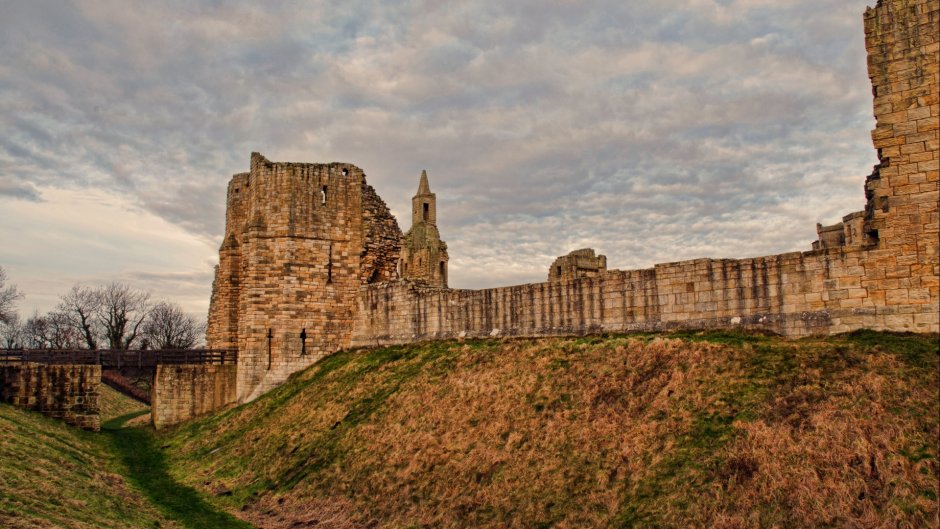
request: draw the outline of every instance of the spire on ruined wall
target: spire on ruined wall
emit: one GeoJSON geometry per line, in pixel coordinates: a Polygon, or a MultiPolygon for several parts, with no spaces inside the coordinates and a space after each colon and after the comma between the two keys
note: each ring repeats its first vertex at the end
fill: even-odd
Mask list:
{"type": "Polygon", "coordinates": [[[430,191],[430,187],[426,170],[423,170],[420,177],[419,186],[417,193],[413,198],[413,205],[412,226],[423,223],[436,225],[436,195],[430,191]]]}
{"type": "Polygon", "coordinates": [[[419,183],[419,187],[416,196],[428,195],[432,195],[430,189],[426,170],[422,170],[419,183]]]}
{"type": "Polygon", "coordinates": [[[420,177],[418,191],[412,200],[413,204],[412,226],[402,239],[402,245],[400,267],[400,277],[420,281],[437,286],[446,287],[448,258],[446,244],[441,239],[436,224],[436,195],[431,192],[426,170],[423,170],[420,177]]]}

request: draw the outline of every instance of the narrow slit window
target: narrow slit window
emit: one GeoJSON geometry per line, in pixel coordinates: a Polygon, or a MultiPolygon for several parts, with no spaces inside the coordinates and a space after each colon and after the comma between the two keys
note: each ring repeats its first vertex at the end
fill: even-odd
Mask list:
{"type": "Polygon", "coordinates": [[[332,284],[332,270],[333,266],[332,259],[332,246],[330,246],[327,267],[327,284],[332,284]]]}
{"type": "Polygon", "coordinates": [[[342,175],[345,176],[343,177],[348,176],[348,170],[347,168],[343,168],[342,171],[342,175]]]}
{"type": "Polygon", "coordinates": [[[326,205],[327,203],[327,193],[328,189],[327,186],[322,186],[320,193],[321,201],[321,205],[326,205]]]}
{"type": "Polygon", "coordinates": [[[427,203],[423,203],[423,220],[428,222],[429,218],[429,204],[427,203]]]}

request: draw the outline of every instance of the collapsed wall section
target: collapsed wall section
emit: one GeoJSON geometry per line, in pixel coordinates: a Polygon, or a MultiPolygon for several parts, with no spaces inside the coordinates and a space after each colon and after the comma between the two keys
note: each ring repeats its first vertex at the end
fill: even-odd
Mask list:
{"type": "Polygon", "coordinates": [[[940,43],[940,0],[887,0],[866,11],[864,19],[869,75],[871,79],[876,123],[872,137],[880,162],[867,180],[864,228],[869,250],[864,259],[865,274],[860,279],[860,286],[879,303],[902,314],[911,310],[910,306],[937,305],[940,268],[940,214],[937,209],[940,198],[940,103],[940,74],[937,67],[940,43]]]}

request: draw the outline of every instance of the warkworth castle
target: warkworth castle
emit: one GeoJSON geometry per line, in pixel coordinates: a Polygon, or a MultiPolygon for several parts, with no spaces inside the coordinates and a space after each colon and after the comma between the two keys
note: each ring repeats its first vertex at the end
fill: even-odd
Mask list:
{"type": "Polygon", "coordinates": [[[212,291],[207,337],[208,347],[238,349],[237,401],[253,399],[324,356],[343,348],[464,337],[560,335],[686,328],[742,328],[766,330],[793,337],[843,332],[861,328],[924,332],[940,332],[940,180],[938,44],[940,17],[935,0],[884,0],[865,12],[864,24],[876,124],[871,136],[880,162],[864,182],[866,202],[862,211],[847,214],[839,224],[817,227],[819,238],[808,251],[741,259],[702,259],[661,264],[642,270],[608,270],[606,257],[586,248],[558,258],[549,268],[546,282],[480,290],[448,289],[448,250],[437,227],[438,207],[426,173],[422,173],[413,203],[410,228],[405,234],[360,168],[348,163],[279,163],[253,152],[249,171],[235,175],[228,185],[226,229],[212,291]]]}

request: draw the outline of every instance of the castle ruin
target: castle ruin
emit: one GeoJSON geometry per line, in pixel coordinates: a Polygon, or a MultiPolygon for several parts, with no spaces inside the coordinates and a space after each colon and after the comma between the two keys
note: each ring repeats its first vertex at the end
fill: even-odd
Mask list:
{"type": "Polygon", "coordinates": [[[423,172],[413,204],[411,229],[405,234],[358,167],[343,163],[319,164],[275,163],[254,152],[249,172],[235,175],[229,183],[225,234],[212,291],[207,338],[209,347],[239,349],[237,392],[240,402],[252,399],[330,353],[343,348],[462,337],[501,336],[539,336],[693,328],[758,328],[794,337],[869,329],[926,332],[940,332],[940,175],[938,45],[940,3],[936,0],[882,0],[865,12],[864,22],[876,126],[871,136],[880,161],[865,182],[866,206],[832,226],[817,225],[818,239],[809,251],[742,259],[702,259],[661,264],[642,270],[608,270],[605,257],[585,248],[559,258],[549,270],[548,282],[479,290],[447,288],[447,249],[437,228],[436,199],[423,172]]]}

